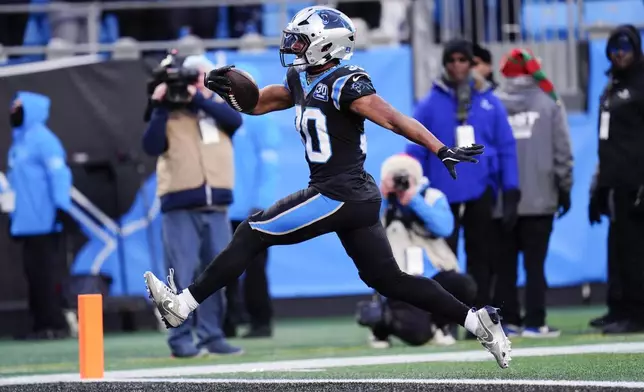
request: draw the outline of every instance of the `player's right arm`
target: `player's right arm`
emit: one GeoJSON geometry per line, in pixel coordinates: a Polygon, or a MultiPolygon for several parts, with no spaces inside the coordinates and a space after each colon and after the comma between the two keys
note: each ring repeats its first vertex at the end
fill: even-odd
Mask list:
{"type": "Polygon", "coordinates": [[[261,89],[260,89],[258,102],[252,112],[247,114],[255,115],[259,115],[275,111],[285,110],[294,106],[291,93],[287,88],[279,84],[275,84],[273,85],[269,85],[261,89]]]}

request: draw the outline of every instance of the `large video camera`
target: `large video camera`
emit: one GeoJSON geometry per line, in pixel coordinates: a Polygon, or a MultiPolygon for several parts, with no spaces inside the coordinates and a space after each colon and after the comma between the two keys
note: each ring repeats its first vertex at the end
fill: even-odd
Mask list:
{"type": "Polygon", "coordinates": [[[199,76],[199,71],[182,67],[183,59],[177,56],[177,50],[173,48],[161,62],[157,68],[153,70],[151,81],[148,84],[148,95],[151,96],[158,85],[164,83],[168,86],[164,99],[162,104],[172,108],[180,108],[187,105],[191,102],[192,98],[188,90],[188,86],[197,83],[199,76]]]}

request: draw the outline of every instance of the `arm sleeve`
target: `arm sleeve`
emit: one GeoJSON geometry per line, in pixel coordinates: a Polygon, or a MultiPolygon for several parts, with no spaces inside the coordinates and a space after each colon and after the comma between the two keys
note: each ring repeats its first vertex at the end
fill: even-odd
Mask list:
{"type": "Polygon", "coordinates": [[[45,167],[49,184],[50,184],[51,196],[56,207],[64,211],[68,211],[71,206],[71,197],[72,177],[70,168],[66,165],[66,154],[62,145],[57,137],[53,136],[42,139],[40,145],[40,154],[41,162],[45,167]]]}
{"type": "Polygon", "coordinates": [[[501,179],[500,188],[505,191],[519,188],[518,167],[516,148],[516,142],[510,125],[508,120],[508,116],[504,106],[496,96],[491,96],[489,99],[493,102],[495,109],[495,125],[494,129],[495,133],[494,140],[499,160],[501,179]]]}
{"type": "Polygon", "coordinates": [[[568,124],[566,120],[566,112],[563,105],[557,105],[554,110],[553,117],[553,140],[554,164],[555,176],[558,188],[569,193],[572,188],[573,182],[573,157],[571,148],[570,135],[568,124]]]}
{"type": "Polygon", "coordinates": [[[452,212],[446,197],[443,193],[438,190],[433,188],[429,188],[424,198],[420,193],[415,195],[410,202],[409,206],[420,219],[424,222],[425,228],[433,234],[440,237],[447,237],[452,234],[454,227],[454,220],[452,212]]]}
{"type": "Polygon", "coordinates": [[[255,200],[253,207],[264,209],[269,207],[276,199],[276,194],[278,186],[279,174],[279,157],[278,150],[281,139],[280,130],[272,116],[266,115],[261,117],[249,117],[246,127],[249,132],[253,132],[254,150],[257,157],[257,172],[255,188],[256,193],[255,200]]]}
{"type": "Polygon", "coordinates": [[[352,102],[362,97],[377,93],[376,92],[369,75],[363,71],[359,71],[337,78],[333,85],[331,94],[334,105],[338,110],[348,110],[352,102]]]}
{"type": "Polygon", "coordinates": [[[194,96],[193,101],[194,105],[215,120],[216,124],[229,136],[232,137],[234,133],[242,124],[242,118],[240,113],[236,111],[224,102],[218,102],[213,99],[206,99],[199,91],[194,96]]]}
{"type": "Polygon", "coordinates": [[[169,113],[167,109],[163,108],[156,108],[152,111],[151,118],[143,135],[142,144],[143,149],[148,155],[156,157],[164,153],[168,149],[168,144],[166,134],[166,127],[169,113]]]}

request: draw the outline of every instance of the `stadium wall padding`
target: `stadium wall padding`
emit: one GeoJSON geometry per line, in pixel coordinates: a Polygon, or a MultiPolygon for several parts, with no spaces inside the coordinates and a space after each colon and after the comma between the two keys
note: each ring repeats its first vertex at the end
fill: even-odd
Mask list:
{"type": "MultiPolygon", "coordinates": [[[[60,137],[68,152],[92,150],[111,163],[124,151],[136,157],[137,169],[121,169],[125,174],[118,178],[120,206],[110,217],[125,231],[120,235],[111,232],[88,211],[84,211],[94,224],[80,224],[85,239],[76,254],[72,272],[79,274],[90,272],[96,267],[97,256],[102,258],[100,271],[113,277],[111,295],[144,295],[142,273],[149,268],[164,277],[158,206],[154,196],[155,183],[153,160],[143,156],[139,148],[143,129],[142,114],[145,103],[145,80],[148,71],[143,62],[114,62],[2,79],[0,83],[0,105],[9,105],[9,99],[18,88],[48,94],[54,101],[49,125],[60,137]],[[111,247],[107,247],[104,232],[108,233],[111,247]]],[[[605,282],[605,247],[606,223],[590,228],[587,217],[588,190],[596,162],[595,104],[595,113],[571,116],[570,120],[575,162],[575,185],[573,189],[573,206],[568,216],[556,221],[546,267],[548,280],[551,286],[568,286],[588,282],[605,282]]],[[[346,255],[335,235],[329,234],[302,244],[271,248],[269,268],[271,290],[273,297],[328,296],[368,293],[369,289],[361,282],[351,260],[346,255]]],[[[403,113],[412,114],[413,100],[411,51],[408,47],[376,49],[357,53],[350,62],[362,66],[371,74],[376,90],[403,113]]],[[[281,170],[278,196],[284,196],[308,185],[308,168],[299,136],[293,127],[293,109],[275,114],[283,134],[279,153],[281,170]]],[[[275,52],[254,54],[220,52],[211,56],[217,64],[234,64],[243,69],[245,65],[260,75],[263,84],[281,83],[285,73],[275,52]]],[[[406,140],[370,123],[366,127],[368,142],[367,170],[378,179],[380,163],[389,155],[402,151],[406,140]]],[[[2,257],[0,266],[10,273],[0,274],[0,300],[15,299],[15,290],[2,290],[22,282],[20,259],[2,257]]],[[[0,121],[0,151],[3,171],[10,132],[6,125],[0,121]]],[[[601,72],[592,72],[591,91],[597,91],[601,72]]],[[[7,245],[4,237],[0,236],[0,251],[11,247],[16,255],[15,245],[7,245]]],[[[590,62],[599,61],[599,50],[592,48],[590,62]]],[[[521,272],[520,284],[525,280],[521,272]]],[[[24,296],[23,288],[17,291],[24,296]]]]}

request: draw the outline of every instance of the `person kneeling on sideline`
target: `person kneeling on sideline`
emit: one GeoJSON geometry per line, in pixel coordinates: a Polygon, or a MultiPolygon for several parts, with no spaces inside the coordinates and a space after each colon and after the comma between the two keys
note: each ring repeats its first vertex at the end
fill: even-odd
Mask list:
{"type": "MultiPolygon", "coordinates": [[[[442,192],[429,186],[427,178],[423,177],[422,168],[417,160],[405,154],[400,154],[387,158],[381,168],[381,191],[383,195],[382,220],[396,260],[402,270],[410,274],[431,277],[457,298],[468,305],[474,302],[476,294],[476,284],[470,276],[460,273],[457,258],[444,239],[453,233],[454,219],[448,201],[442,192]]],[[[446,345],[455,343],[447,321],[404,302],[384,298],[376,293],[371,301],[363,301],[358,304],[357,322],[371,329],[370,343],[373,348],[390,348],[389,336],[394,336],[413,346],[423,345],[430,341],[435,344],[446,345]]]]}

